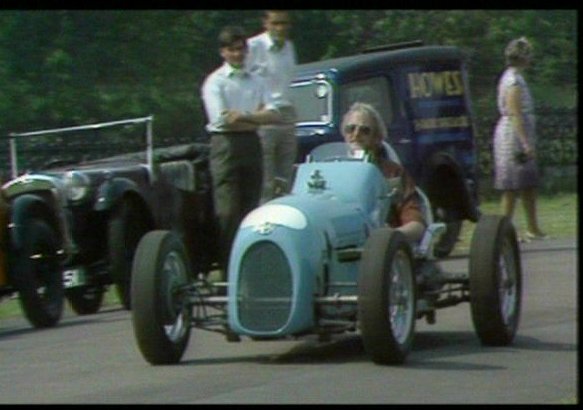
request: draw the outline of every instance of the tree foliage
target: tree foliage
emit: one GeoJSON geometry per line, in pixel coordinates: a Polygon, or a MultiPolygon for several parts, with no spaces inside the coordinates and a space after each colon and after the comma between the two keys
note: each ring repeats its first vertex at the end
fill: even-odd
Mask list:
{"type": "MultiPolygon", "coordinates": [[[[261,10],[1,10],[0,18],[0,133],[73,125],[155,114],[156,133],[163,138],[192,139],[197,137],[203,128],[203,112],[200,99],[200,87],[204,77],[220,63],[216,40],[218,32],[224,25],[235,24],[243,26],[250,35],[261,31],[261,10]]],[[[363,48],[418,39],[428,44],[457,45],[469,55],[471,88],[475,99],[489,101],[484,109],[495,109],[491,99],[498,73],[504,68],[503,48],[510,39],[524,35],[531,39],[535,47],[536,63],[529,74],[529,83],[576,89],[577,17],[575,10],[293,10],[293,34],[300,63],[356,53],[363,48]]]]}

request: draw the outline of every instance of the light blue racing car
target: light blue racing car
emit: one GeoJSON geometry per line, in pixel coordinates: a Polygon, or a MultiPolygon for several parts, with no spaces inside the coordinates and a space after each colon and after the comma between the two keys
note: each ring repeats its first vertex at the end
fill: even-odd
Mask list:
{"type": "MultiPolygon", "coordinates": [[[[507,217],[483,215],[476,226],[471,243],[468,272],[452,273],[443,271],[433,253],[433,246],[445,228],[444,223],[434,223],[428,198],[420,191],[429,225],[420,243],[409,243],[401,232],[386,225],[392,199],[399,195],[397,184],[385,178],[366,156],[354,158],[347,155],[348,149],[344,143],[331,143],[318,146],[298,167],[291,193],[275,199],[249,213],[239,227],[231,252],[227,282],[209,282],[206,272],[189,272],[191,252],[176,233],[169,231],[154,231],[145,235],[138,246],[132,273],[133,326],[138,346],[145,359],[152,364],[178,363],[187,347],[192,327],[224,333],[229,341],[240,341],[243,335],[255,340],[296,338],[316,334],[325,342],[334,334],[356,332],[360,333],[367,354],[377,364],[399,364],[404,362],[412,347],[416,320],[423,318],[435,324],[436,310],[469,301],[473,323],[480,341],[487,346],[512,344],[518,327],[521,305],[522,269],[515,229],[507,217]]],[[[398,161],[396,155],[388,145],[389,156],[398,161]]]]}

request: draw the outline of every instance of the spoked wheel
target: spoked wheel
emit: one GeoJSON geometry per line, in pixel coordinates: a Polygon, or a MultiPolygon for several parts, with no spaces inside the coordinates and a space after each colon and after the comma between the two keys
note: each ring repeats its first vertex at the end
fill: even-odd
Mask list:
{"type": "Polygon", "coordinates": [[[497,346],[503,346],[512,343],[518,327],[521,307],[522,275],[520,256],[515,228],[507,217],[491,215],[485,215],[480,218],[473,235],[470,252],[469,269],[470,300],[472,319],[478,336],[484,345],[497,346]]]}
{"type": "Polygon", "coordinates": [[[62,316],[64,301],[64,292],[62,276],[62,267],[57,256],[58,245],[56,232],[52,227],[40,218],[30,218],[24,222],[24,241],[22,249],[12,252],[9,263],[14,286],[18,290],[20,303],[26,317],[33,326],[39,328],[55,326],[62,316]]]}
{"type": "Polygon", "coordinates": [[[358,289],[359,317],[362,337],[365,349],[375,363],[380,364],[399,364],[403,363],[411,348],[414,334],[416,311],[416,288],[413,273],[412,253],[409,245],[402,232],[384,228],[373,232],[366,243],[360,267],[358,289]]]}
{"type": "Polygon", "coordinates": [[[178,363],[186,348],[190,336],[191,326],[191,310],[186,289],[189,283],[188,267],[190,266],[185,248],[180,239],[170,231],[152,231],[144,236],[138,246],[132,269],[131,295],[132,299],[132,322],[138,346],[145,359],[153,365],[178,363]]]}

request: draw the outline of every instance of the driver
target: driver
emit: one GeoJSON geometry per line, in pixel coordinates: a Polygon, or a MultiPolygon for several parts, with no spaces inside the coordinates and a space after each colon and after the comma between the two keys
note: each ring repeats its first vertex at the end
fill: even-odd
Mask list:
{"type": "Polygon", "coordinates": [[[377,165],[386,179],[400,178],[400,190],[401,194],[398,200],[392,204],[388,224],[404,233],[408,240],[412,242],[418,242],[422,238],[427,224],[421,209],[421,199],[415,188],[415,182],[402,166],[388,158],[388,154],[383,145],[387,135],[386,129],[378,111],[370,104],[356,102],[349,109],[343,118],[341,126],[342,133],[345,141],[350,147],[351,155],[356,155],[356,151],[363,151],[370,156],[373,163],[377,165]]]}

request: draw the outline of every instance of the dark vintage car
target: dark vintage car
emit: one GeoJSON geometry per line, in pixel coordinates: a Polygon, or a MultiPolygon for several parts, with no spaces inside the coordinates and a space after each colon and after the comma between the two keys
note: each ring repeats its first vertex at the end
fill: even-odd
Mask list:
{"type": "MultiPolygon", "coordinates": [[[[77,314],[89,314],[98,311],[102,303],[104,292],[111,283],[115,285],[122,304],[129,309],[131,305],[129,288],[132,263],[135,249],[140,239],[146,232],[157,229],[171,229],[179,233],[198,256],[193,259],[194,271],[209,270],[214,262],[216,251],[214,240],[215,221],[212,202],[208,161],[208,145],[196,143],[154,149],[152,117],[140,118],[83,126],[14,134],[10,134],[13,179],[3,185],[3,193],[7,202],[8,252],[16,254],[15,263],[35,257],[26,251],[30,238],[27,230],[32,221],[45,231],[52,230],[59,262],[53,269],[62,274],[65,294],[77,314]],[[51,163],[20,175],[18,164],[19,147],[28,139],[40,137],[49,138],[53,142],[45,142],[47,149],[59,144],[55,150],[57,157],[51,163]],[[110,133],[114,145],[100,148],[91,159],[80,159],[88,152],[71,152],[72,140],[79,141],[85,133],[94,139],[97,133],[110,133]],[[142,151],[125,152],[133,148],[136,142],[144,147],[142,151]]],[[[7,275],[18,279],[19,272],[8,265],[7,275]]]]}
{"type": "Polygon", "coordinates": [[[460,49],[449,46],[423,46],[418,42],[409,42],[369,50],[360,54],[299,65],[291,90],[291,94],[298,113],[296,130],[299,146],[299,163],[314,147],[327,142],[342,141],[340,126],[342,116],[355,101],[370,103],[378,109],[387,126],[389,142],[397,152],[404,165],[428,196],[432,204],[437,220],[446,223],[448,229],[436,247],[436,255],[445,256],[452,251],[458,238],[463,219],[476,222],[479,217],[476,172],[477,163],[472,114],[466,63],[460,49]]]}

